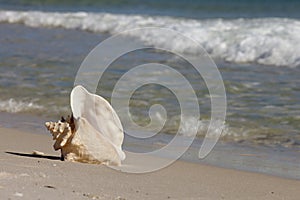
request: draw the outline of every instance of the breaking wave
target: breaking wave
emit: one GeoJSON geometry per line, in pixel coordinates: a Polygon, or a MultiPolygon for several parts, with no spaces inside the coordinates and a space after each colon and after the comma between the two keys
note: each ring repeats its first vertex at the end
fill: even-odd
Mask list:
{"type": "MultiPolygon", "coordinates": [[[[21,23],[33,27],[60,27],[68,29],[78,29],[88,31],[113,34],[122,31],[134,28],[153,27],[160,27],[169,28],[176,30],[197,41],[207,50],[210,55],[228,62],[239,63],[256,63],[265,65],[286,66],[293,67],[300,66],[300,20],[281,18],[238,19],[213,19],[199,20],[180,18],[157,16],[130,15],[103,13],[71,12],[62,13],[54,12],[27,11],[0,11],[0,22],[5,23],[21,23]]],[[[149,44],[157,44],[167,46],[185,53],[193,54],[197,55],[197,50],[188,46],[182,41],[175,39],[171,42],[167,40],[157,38],[161,37],[155,33],[148,32],[143,35],[132,35],[138,38],[149,44]]]]}
{"type": "MultiPolygon", "coordinates": [[[[200,20],[181,18],[158,16],[131,15],[103,13],[75,12],[52,12],[30,11],[8,11],[2,10],[0,13],[0,22],[5,23],[19,23],[34,27],[60,27],[68,29],[78,29],[87,31],[114,34],[126,30],[134,28],[153,27],[161,27],[168,28],[179,31],[185,35],[192,38],[200,43],[208,52],[212,56],[227,62],[238,63],[255,63],[269,65],[295,67],[300,66],[300,20],[283,18],[231,19],[204,19],[200,20]]],[[[187,53],[197,55],[197,49],[194,49],[178,39],[170,41],[163,39],[157,33],[145,32],[145,35],[132,35],[151,45],[157,44],[166,46],[187,53]]]]}

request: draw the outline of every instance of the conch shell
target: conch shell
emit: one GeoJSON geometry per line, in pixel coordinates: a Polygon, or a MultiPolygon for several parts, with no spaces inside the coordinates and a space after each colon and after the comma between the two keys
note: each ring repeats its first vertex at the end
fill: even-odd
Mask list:
{"type": "Polygon", "coordinates": [[[122,125],[116,113],[109,103],[102,97],[88,92],[83,86],[76,86],[71,93],[70,100],[72,112],[72,116],[67,118],[66,120],[63,118],[57,122],[46,122],[45,125],[52,135],[54,141],[55,139],[54,149],[57,150],[61,149],[61,155],[63,160],[90,163],[113,165],[119,166],[125,158],[125,154],[122,149],[122,145],[124,137],[122,125]]]}

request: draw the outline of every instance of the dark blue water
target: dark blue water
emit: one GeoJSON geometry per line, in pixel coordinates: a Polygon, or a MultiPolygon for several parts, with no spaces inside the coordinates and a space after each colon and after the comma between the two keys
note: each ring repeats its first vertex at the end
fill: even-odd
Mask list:
{"type": "Polygon", "coordinates": [[[58,11],[77,11],[112,12],[114,13],[158,15],[194,18],[248,18],[275,17],[300,18],[300,2],[297,0],[219,0],[184,0],[186,1],[178,0],[112,0],[114,1],[108,0],[81,0],[77,1],[65,0],[0,0],[0,7],[3,9],[39,10],[58,11]]]}

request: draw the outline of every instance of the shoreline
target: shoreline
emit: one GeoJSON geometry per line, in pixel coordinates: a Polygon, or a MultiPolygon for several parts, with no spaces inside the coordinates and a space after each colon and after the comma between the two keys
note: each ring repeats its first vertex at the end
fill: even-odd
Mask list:
{"type": "MultiPolygon", "coordinates": [[[[233,142],[220,140],[209,155],[203,160],[198,159],[198,153],[202,143],[202,139],[196,138],[193,143],[187,151],[179,160],[185,162],[196,164],[213,166],[227,169],[238,170],[257,173],[289,179],[300,180],[300,172],[298,156],[300,150],[296,149],[291,149],[273,148],[256,145],[239,144],[233,142]]],[[[52,147],[53,143],[49,133],[44,126],[44,122],[54,120],[47,117],[37,117],[36,115],[16,113],[10,113],[0,112],[0,128],[6,128],[23,132],[46,136],[50,142],[48,146],[52,153],[59,153],[54,151],[52,147]]],[[[163,134],[157,137],[144,140],[136,140],[131,137],[125,137],[123,148],[128,151],[133,152],[149,152],[160,148],[169,143],[173,137],[173,135],[163,134]]]]}
{"type": "Polygon", "coordinates": [[[52,148],[53,142],[51,137],[46,135],[29,133],[22,131],[0,127],[0,158],[1,162],[0,167],[0,195],[5,199],[18,199],[20,196],[23,199],[67,199],[165,199],[298,199],[299,193],[300,181],[249,172],[242,171],[186,162],[180,160],[165,168],[155,172],[144,174],[131,174],[119,172],[102,165],[95,165],[78,163],[64,162],[59,160],[60,152],[55,152],[52,148]],[[48,156],[36,157],[29,156],[34,150],[43,152],[48,156]]]}

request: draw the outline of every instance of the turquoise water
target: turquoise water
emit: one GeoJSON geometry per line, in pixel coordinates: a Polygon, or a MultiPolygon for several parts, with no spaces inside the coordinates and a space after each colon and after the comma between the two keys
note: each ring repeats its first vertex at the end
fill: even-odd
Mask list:
{"type": "MultiPolygon", "coordinates": [[[[80,64],[89,51],[100,41],[109,36],[109,34],[92,33],[78,30],[67,30],[59,28],[32,28],[17,24],[1,24],[2,28],[0,32],[2,36],[0,42],[5,45],[5,49],[1,47],[0,110],[5,112],[16,113],[29,113],[57,119],[61,116],[70,114],[69,101],[69,95],[74,83],[74,79],[80,64]]],[[[280,146],[291,147],[300,145],[299,126],[299,100],[300,96],[299,87],[299,68],[284,66],[266,66],[253,63],[244,64],[232,63],[232,64],[219,61],[218,65],[223,78],[227,93],[227,99],[228,103],[226,125],[223,139],[231,141],[268,145],[273,147],[280,146]]],[[[111,96],[111,92],[116,82],[122,74],[134,66],[145,63],[154,62],[166,64],[175,68],[188,77],[190,83],[194,86],[199,102],[202,120],[198,132],[199,138],[205,134],[210,116],[210,97],[203,81],[195,72],[189,64],[167,53],[151,51],[141,51],[128,54],[113,63],[105,74],[98,87],[98,93],[109,100],[111,96]]],[[[141,87],[133,96],[131,102],[131,109],[133,116],[141,125],[145,125],[149,122],[148,111],[151,105],[158,103],[164,105],[168,112],[169,118],[163,132],[170,134],[176,134],[178,130],[180,112],[178,102],[172,93],[166,89],[152,85],[141,87]]],[[[197,126],[194,124],[186,124],[187,127],[197,126]]]]}

